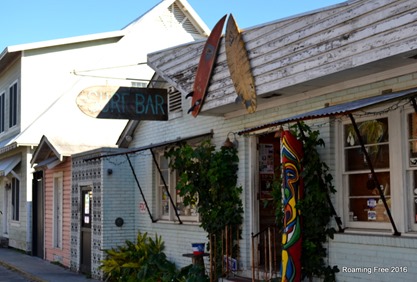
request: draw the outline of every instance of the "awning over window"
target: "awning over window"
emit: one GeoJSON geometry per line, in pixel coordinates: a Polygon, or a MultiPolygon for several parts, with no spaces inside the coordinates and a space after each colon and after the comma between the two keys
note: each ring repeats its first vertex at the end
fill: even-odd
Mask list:
{"type": "Polygon", "coordinates": [[[392,93],[388,94],[375,96],[340,104],[327,107],[286,118],[262,125],[256,127],[250,128],[237,132],[240,136],[241,135],[271,127],[277,126],[286,123],[299,121],[341,115],[347,115],[356,111],[369,107],[384,103],[391,102],[397,100],[406,99],[412,97],[417,96],[417,88],[414,88],[406,90],[392,93]]]}
{"type": "Polygon", "coordinates": [[[182,222],[175,204],[172,198],[161,170],[158,162],[154,153],[152,149],[165,146],[171,146],[175,144],[187,141],[194,140],[198,140],[200,141],[205,138],[212,137],[213,133],[212,131],[209,133],[207,133],[184,138],[178,138],[171,141],[167,141],[159,143],[154,144],[150,144],[146,146],[124,150],[118,153],[105,155],[97,157],[86,159],[83,161],[88,161],[96,159],[125,155],[127,159],[133,175],[139,190],[142,196],[144,203],[149,215],[152,222],[157,222],[157,219],[154,219],[151,212],[140,184],[133,165],[130,159],[129,154],[131,154],[147,150],[150,150],[153,159],[156,167],[157,167],[159,175],[164,183],[165,191],[175,212],[177,218],[179,223],[182,224],[182,222]]]}
{"type": "Polygon", "coordinates": [[[15,155],[11,157],[10,157],[0,160],[0,176],[7,176],[21,161],[21,155],[19,154],[20,155],[15,155]]]}
{"type": "Polygon", "coordinates": [[[122,155],[131,154],[160,147],[173,145],[179,143],[191,140],[195,140],[201,138],[211,137],[213,134],[212,130],[211,132],[193,136],[182,138],[178,138],[170,141],[166,141],[164,142],[151,144],[141,147],[125,149],[120,149],[120,152],[96,157],[89,158],[84,160],[85,161],[89,161],[91,160],[104,158],[118,156],[122,155]]]}

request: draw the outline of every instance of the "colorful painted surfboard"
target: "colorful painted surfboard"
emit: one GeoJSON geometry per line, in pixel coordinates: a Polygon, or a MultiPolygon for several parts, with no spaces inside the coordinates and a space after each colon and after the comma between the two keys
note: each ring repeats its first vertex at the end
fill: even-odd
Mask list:
{"type": "Polygon", "coordinates": [[[294,281],[301,281],[301,269],[302,235],[302,226],[300,210],[297,205],[304,195],[304,188],[302,176],[302,169],[301,160],[303,157],[303,144],[289,131],[283,131],[281,136],[282,140],[282,146],[281,151],[283,171],[283,199],[284,217],[282,237],[282,260],[281,277],[283,282],[294,281]]]}
{"type": "Polygon", "coordinates": [[[189,93],[185,98],[192,97],[191,107],[188,111],[189,114],[191,112],[194,117],[198,115],[202,106],[210,80],[213,68],[216,60],[220,42],[223,28],[227,15],[225,15],[219,20],[211,32],[209,36],[203,49],[197,69],[195,80],[193,88],[193,92],[189,93]]]}
{"type": "Polygon", "coordinates": [[[239,100],[243,103],[249,113],[255,112],[257,107],[255,85],[253,76],[251,70],[250,62],[248,57],[246,48],[239,29],[232,15],[230,15],[226,26],[225,44],[226,50],[227,62],[233,84],[239,100]]]}

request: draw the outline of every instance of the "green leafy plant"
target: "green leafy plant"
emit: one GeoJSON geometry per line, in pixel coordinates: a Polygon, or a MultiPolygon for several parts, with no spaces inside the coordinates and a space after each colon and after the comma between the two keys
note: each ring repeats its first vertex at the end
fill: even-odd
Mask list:
{"type": "Polygon", "coordinates": [[[180,274],[179,273],[180,282],[209,282],[210,278],[205,274],[205,269],[203,265],[199,264],[192,264],[190,265],[185,267],[181,269],[180,274]]]}
{"type": "MultiPolygon", "coordinates": [[[[201,221],[200,226],[211,236],[215,237],[217,244],[215,249],[217,252],[213,254],[215,258],[216,272],[221,272],[222,256],[221,252],[222,248],[222,232],[226,226],[239,227],[233,229],[234,234],[231,238],[236,238],[240,236],[240,226],[243,221],[243,207],[241,199],[242,187],[237,186],[237,178],[238,162],[237,149],[233,147],[223,147],[216,152],[215,146],[211,144],[210,139],[194,147],[188,144],[184,144],[166,151],[165,156],[170,159],[170,167],[177,170],[180,176],[180,179],[176,187],[182,197],[184,197],[184,205],[196,205],[201,221]]],[[[238,251],[237,241],[233,248],[233,252],[232,256],[236,258],[238,251]]]]}
{"type": "Polygon", "coordinates": [[[108,250],[104,250],[106,257],[101,263],[100,269],[102,270],[106,277],[106,281],[178,281],[178,272],[174,264],[168,260],[164,252],[164,243],[161,238],[155,235],[155,239],[148,237],[146,232],[143,234],[139,232],[137,238],[136,243],[127,240],[123,246],[119,246],[108,250]]]}
{"type": "MultiPolygon", "coordinates": [[[[302,240],[302,255],[301,259],[302,271],[302,278],[307,278],[311,280],[315,277],[319,277],[326,281],[335,281],[335,275],[339,270],[337,266],[331,267],[326,264],[327,250],[324,246],[328,239],[333,239],[336,230],[330,226],[332,211],[329,201],[329,195],[336,192],[332,183],[333,178],[326,163],[321,160],[317,148],[326,146],[323,139],[319,138],[319,131],[313,131],[304,123],[298,123],[290,128],[293,135],[303,142],[303,148],[305,153],[302,161],[303,169],[302,173],[304,185],[304,198],[300,200],[297,207],[300,209],[303,223],[302,240]]],[[[279,226],[282,226],[283,219],[282,202],[282,177],[273,186],[273,195],[276,208],[276,220],[279,226]]]]}

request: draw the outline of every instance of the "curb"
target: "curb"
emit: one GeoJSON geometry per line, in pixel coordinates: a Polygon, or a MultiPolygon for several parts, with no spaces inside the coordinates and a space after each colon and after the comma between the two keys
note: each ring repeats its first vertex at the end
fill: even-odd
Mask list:
{"type": "Polygon", "coordinates": [[[5,262],[0,260],[0,265],[1,265],[6,268],[15,272],[17,272],[23,276],[27,279],[34,282],[48,282],[45,280],[41,279],[36,276],[31,274],[16,267],[10,264],[6,263],[5,262]]]}

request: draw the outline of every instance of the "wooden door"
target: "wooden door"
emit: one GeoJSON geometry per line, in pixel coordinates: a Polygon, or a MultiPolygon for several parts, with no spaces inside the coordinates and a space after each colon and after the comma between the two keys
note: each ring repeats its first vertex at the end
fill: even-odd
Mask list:
{"type": "Polygon", "coordinates": [[[92,208],[92,192],[91,187],[88,186],[83,188],[81,193],[82,199],[82,205],[81,228],[81,250],[80,271],[87,274],[91,274],[91,242],[92,208]]]}
{"type": "Polygon", "coordinates": [[[32,236],[32,240],[33,244],[32,249],[32,255],[37,257],[44,258],[44,221],[44,198],[43,171],[38,171],[40,172],[35,172],[32,185],[32,193],[33,197],[32,202],[33,225],[32,236]]]}
{"type": "Polygon", "coordinates": [[[274,181],[277,181],[280,171],[280,139],[275,137],[273,132],[272,134],[263,135],[259,137],[258,151],[259,153],[259,188],[257,197],[259,202],[259,222],[260,224],[259,229],[261,232],[270,226],[275,226],[275,209],[272,197],[272,186],[274,181]]]}
{"type": "Polygon", "coordinates": [[[280,139],[275,137],[275,133],[259,136],[258,143],[258,155],[259,165],[258,178],[259,180],[257,198],[258,199],[259,221],[258,245],[259,257],[258,261],[259,267],[264,267],[266,271],[277,271],[279,268],[281,239],[280,226],[276,223],[275,212],[275,207],[272,195],[272,189],[275,182],[279,181],[280,169],[280,139]],[[272,266],[273,270],[269,270],[272,266]]]}

